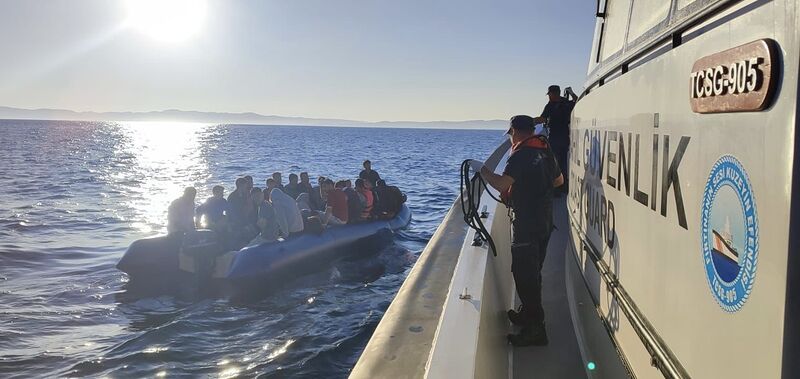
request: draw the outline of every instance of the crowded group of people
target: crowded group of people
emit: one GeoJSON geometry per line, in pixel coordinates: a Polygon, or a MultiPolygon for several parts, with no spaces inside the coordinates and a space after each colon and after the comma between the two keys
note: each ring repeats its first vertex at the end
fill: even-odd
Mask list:
{"type": "Polygon", "coordinates": [[[368,159],[363,164],[364,168],[354,182],[349,179],[335,181],[323,176],[318,177],[315,185],[311,184],[308,172],[302,172],[299,176],[293,173],[288,176],[288,183],[284,185],[281,172],[276,172],[266,179],[264,188],[256,187],[252,176],[236,178],[235,189],[226,198],[224,186],[217,185],[212,188],[212,196],[199,206],[195,206],[196,189],[192,187],[185,188],[183,195],[169,204],[167,233],[184,233],[200,228],[212,229],[226,240],[236,244],[246,243],[258,238],[258,242],[274,241],[280,238],[287,239],[303,233],[322,233],[326,227],[393,218],[401,209],[407,197],[395,186],[389,186],[372,167],[368,159]]]}

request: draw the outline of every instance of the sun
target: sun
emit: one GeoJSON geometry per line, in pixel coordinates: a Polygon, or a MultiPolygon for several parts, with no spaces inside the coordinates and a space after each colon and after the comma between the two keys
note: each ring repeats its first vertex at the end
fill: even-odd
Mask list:
{"type": "Polygon", "coordinates": [[[207,3],[203,0],[125,0],[128,17],[127,21],[128,25],[161,42],[177,42],[184,41],[198,32],[202,27],[205,21],[207,10],[207,3]]]}

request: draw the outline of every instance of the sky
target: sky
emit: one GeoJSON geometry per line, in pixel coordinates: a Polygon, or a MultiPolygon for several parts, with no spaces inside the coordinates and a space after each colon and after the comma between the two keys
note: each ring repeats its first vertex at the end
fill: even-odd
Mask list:
{"type": "Polygon", "coordinates": [[[251,1],[233,0],[178,0],[181,14],[195,15],[192,32],[178,40],[141,17],[161,17],[169,0],[163,0],[148,8],[120,0],[0,0],[0,106],[27,108],[55,108],[82,111],[148,111],[170,109],[222,112],[252,112],[273,115],[376,121],[415,121],[505,119],[515,114],[538,114],[546,102],[547,85],[572,86],[578,94],[584,83],[594,27],[594,0],[281,0],[251,1]]]}

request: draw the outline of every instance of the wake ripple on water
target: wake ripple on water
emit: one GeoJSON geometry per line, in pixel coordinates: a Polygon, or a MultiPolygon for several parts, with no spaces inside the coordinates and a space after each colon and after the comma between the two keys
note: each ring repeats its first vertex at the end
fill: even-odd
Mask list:
{"type": "Polygon", "coordinates": [[[131,377],[176,376],[346,377],[408,272],[454,201],[458,185],[458,165],[465,158],[486,157],[499,142],[495,131],[416,130],[175,124],[14,121],[0,121],[0,160],[0,205],[0,377],[107,376],[131,377]],[[337,262],[327,270],[299,278],[260,298],[237,300],[204,297],[178,288],[162,288],[156,293],[140,293],[130,288],[127,277],[113,267],[131,241],[163,232],[167,205],[186,185],[196,185],[201,200],[209,195],[211,185],[224,184],[229,191],[236,176],[251,174],[259,187],[273,171],[291,172],[308,171],[312,178],[323,175],[335,178],[354,177],[367,157],[384,178],[406,191],[415,218],[410,226],[396,234],[396,243],[381,251],[337,262]]]}

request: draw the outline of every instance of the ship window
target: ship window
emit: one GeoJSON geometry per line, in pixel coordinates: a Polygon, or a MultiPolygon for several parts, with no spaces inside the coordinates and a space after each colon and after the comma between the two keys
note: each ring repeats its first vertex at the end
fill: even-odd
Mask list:
{"type": "Polygon", "coordinates": [[[599,63],[601,59],[600,48],[603,43],[604,21],[606,9],[606,0],[597,0],[596,18],[595,34],[595,38],[593,43],[592,52],[592,57],[594,57],[594,63],[599,63]]]}
{"type": "MultiPolygon", "coordinates": [[[[631,14],[628,41],[633,41],[644,34],[649,30],[656,26],[667,18],[671,5],[669,1],[659,0],[634,0],[633,7],[631,14]]],[[[679,0],[679,2],[686,2],[690,0],[679,0]]]]}
{"type": "Polygon", "coordinates": [[[677,23],[696,15],[703,10],[718,3],[733,2],[733,0],[675,0],[675,10],[671,17],[671,23],[677,23]]]}
{"type": "Polygon", "coordinates": [[[625,39],[625,35],[627,26],[630,7],[630,0],[608,0],[606,3],[606,11],[602,34],[603,32],[601,50],[601,60],[605,60],[622,49],[625,39]]]}

